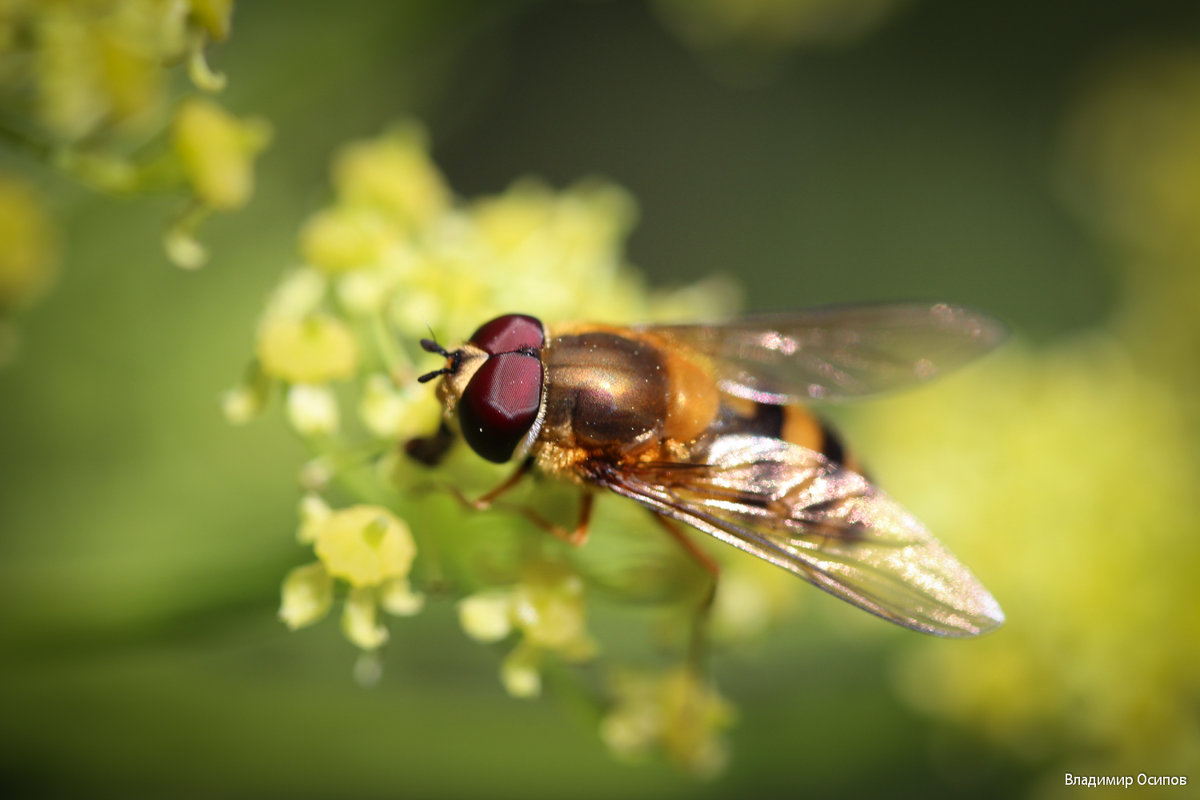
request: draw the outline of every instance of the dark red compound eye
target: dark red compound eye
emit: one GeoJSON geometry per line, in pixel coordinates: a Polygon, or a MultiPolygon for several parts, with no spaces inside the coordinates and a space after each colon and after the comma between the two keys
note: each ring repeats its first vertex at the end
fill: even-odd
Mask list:
{"type": "Polygon", "coordinates": [[[520,350],[531,351],[540,350],[544,343],[544,331],[541,321],[531,316],[518,314],[507,314],[494,319],[484,324],[467,340],[492,355],[515,352],[520,350]]]}
{"type": "Polygon", "coordinates": [[[464,438],[481,457],[496,463],[508,461],[516,448],[535,422],[540,407],[543,367],[539,356],[515,352],[493,355],[482,365],[471,379],[459,403],[460,424],[464,438]]]}

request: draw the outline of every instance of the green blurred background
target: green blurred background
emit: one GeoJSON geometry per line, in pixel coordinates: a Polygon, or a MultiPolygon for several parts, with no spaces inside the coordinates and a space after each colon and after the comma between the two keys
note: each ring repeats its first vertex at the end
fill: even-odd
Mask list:
{"type": "MultiPolygon", "coordinates": [[[[631,2],[323,2],[240,2],[230,42],[212,50],[212,61],[232,79],[221,100],[237,113],[263,114],[276,128],[251,206],[205,226],[214,259],[206,269],[187,274],[166,265],[159,238],[171,201],[97,197],[35,167],[63,227],[64,273],[53,294],[22,320],[22,351],[0,380],[0,783],[17,796],[541,797],[924,796],[968,792],[984,798],[1059,790],[1073,750],[1051,736],[1024,754],[999,746],[975,729],[914,710],[896,691],[895,656],[915,634],[871,635],[840,630],[841,612],[800,619],[792,630],[718,660],[717,681],[741,709],[728,773],[703,783],[658,764],[614,763],[589,727],[549,698],[526,703],[506,697],[495,678],[497,654],[463,637],[445,600],[393,628],[382,682],[365,690],[350,678],[355,653],[330,622],[291,636],[275,619],[280,577],[301,559],[292,537],[301,448],[277,417],[234,429],[221,418],[218,395],[241,375],[265,293],[295,258],[299,222],[328,197],[327,164],[336,147],[411,114],[429,125],[435,158],[461,196],[497,192],[521,174],[541,175],[557,186],[598,173],[630,189],[641,209],[629,256],[660,286],[722,273],[738,278],[754,311],[881,299],[947,299],[987,309],[1037,347],[1104,323],[1122,301],[1114,248],[1067,209],[1060,190],[1064,119],[1091,70],[1131,43],[1200,48],[1200,9],[1192,2],[1013,3],[922,0],[904,4],[855,42],[791,46],[748,63],[687,46],[648,4],[631,2]]],[[[1015,546],[1012,563],[1035,562],[1040,553],[1015,546]]],[[[1200,782],[1196,763],[1176,763],[1170,769],[1200,782]]],[[[1084,454],[1050,452],[1067,469],[1084,454]]],[[[1114,591],[1135,592],[1148,575],[1135,576],[1114,591]]],[[[986,581],[990,569],[959,552],[986,581]]],[[[1177,699],[1196,710],[1196,694],[1177,699]]]]}

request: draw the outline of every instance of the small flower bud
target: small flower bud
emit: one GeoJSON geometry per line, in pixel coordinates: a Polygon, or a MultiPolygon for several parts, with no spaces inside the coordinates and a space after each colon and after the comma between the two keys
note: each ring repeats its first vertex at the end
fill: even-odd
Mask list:
{"type": "Polygon", "coordinates": [[[537,649],[523,644],[514,649],[502,662],[500,673],[502,684],[510,696],[525,699],[537,697],[541,691],[542,682],[539,668],[541,655],[537,649]]]}
{"type": "Polygon", "coordinates": [[[351,377],[358,366],[359,357],[358,346],[350,329],[340,320],[324,314],[315,314],[302,320],[279,318],[267,318],[260,329],[257,346],[257,354],[265,373],[291,383],[321,383],[351,377]]]}
{"type": "Polygon", "coordinates": [[[294,429],[306,436],[320,436],[335,433],[339,426],[339,415],[336,397],[328,386],[319,386],[299,384],[289,387],[286,398],[287,417],[294,429]]]}
{"type": "Polygon", "coordinates": [[[386,212],[394,222],[413,226],[424,224],[446,210],[449,202],[449,192],[440,173],[429,158],[424,133],[418,126],[412,124],[399,127],[381,138],[351,144],[342,150],[335,161],[333,178],[339,197],[348,204],[376,208],[386,212]]]}
{"type": "Polygon", "coordinates": [[[222,395],[221,402],[222,414],[229,423],[235,425],[243,425],[257,417],[261,409],[258,399],[250,387],[242,385],[228,390],[222,395]]]}
{"type": "Polygon", "coordinates": [[[312,624],[324,617],[328,613],[333,597],[333,580],[321,562],[317,562],[293,569],[287,574],[282,587],[282,600],[278,616],[292,630],[312,624]]]}
{"type": "Polygon", "coordinates": [[[532,565],[514,591],[512,601],[513,617],[530,643],[547,649],[564,650],[572,649],[586,635],[582,578],[565,566],[543,562],[532,565]]]}
{"type": "Polygon", "coordinates": [[[332,515],[332,511],[326,502],[317,494],[311,492],[304,495],[299,504],[299,511],[300,525],[297,531],[297,541],[302,544],[312,544],[316,542],[322,527],[332,515]]]}
{"type": "Polygon", "coordinates": [[[413,591],[408,580],[404,578],[397,578],[384,582],[380,588],[379,595],[380,604],[386,612],[395,616],[412,616],[420,612],[424,606],[425,598],[423,594],[413,591]]]}
{"type": "Polygon", "coordinates": [[[617,703],[601,722],[600,733],[605,742],[615,754],[626,757],[639,756],[657,745],[675,763],[702,777],[710,777],[721,771],[727,760],[727,751],[719,733],[731,723],[733,712],[727,701],[690,668],[679,667],[657,676],[630,674],[617,675],[613,685],[617,703]]]}
{"type": "Polygon", "coordinates": [[[380,213],[369,209],[346,207],[333,207],[316,212],[306,222],[301,232],[301,253],[307,262],[327,273],[333,274],[377,267],[394,235],[380,213]]]}
{"type": "Polygon", "coordinates": [[[342,276],[336,284],[338,298],[342,306],[351,316],[362,317],[381,312],[390,296],[391,280],[380,271],[368,271],[358,270],[342,276]]]}
{"type": "Polygon", "coordinates": [[[237,425],[245,424],[257,417],[262,411],[267,401],[273,382],[265,375],[257,362],[253,362],[247,371],[247,377],[243,383],[227,391],[222,395],[221,402],[222,413],[230,424],[237,425]]]}
{"type": "Polygon", "coordinates": [[[459,622],[465,633],[475,640],[486,643],[499,641],[507,637],[512,631],[512,592],[508,590],[490,590],[471,595],[458,602],[459,622]]]}
{"type": "Polygon", "coordinates": [[[204,245],[196,238],[194,227],[186,224],[177,224],[169,227],[165,232],[163,238],[164,249],[170,262],[181,269],[190,270],[198,269],[206,264],[208,260],[208,252],[204,245]]]}
{"type": "Polygon", "coordinates": [[[359,408],[359,415],[369,430],[378,437],[389,439],[403,439],[437,430],[441,413],[441,408],[434,393],[417,384],[398,390],[390,377],[380,374],[374,374],[367,378],[359,408]]]}
{"type": "Polygon", "coordinates": [[[342,627],[344,635],[354,644],[364,650],[374,650],[386,643],[388,636],[387,629],[377,622],[377,603],[374,589],[364,587],[357,587],[352,589],[345,603],[342,618],[342,627]]]}
{"type": "Polygon", "coordinates": [[[182,103],[176,113],[173,130],[174,146],[186,176],[199,200],[210,207],[221,209],[234,209],[245,205],[253,191],[253,160],[266,145],[270,137],[269,126],[262,120],[239,120],[212,101],[190,97],[182,103]]]}
{"type": "Polygon", "coordinates": [[[302,267],[289,272],[271,294],[263,318],[299,320],[314,317],[327,291],[327,281],[321,273],[314,269],[302,267]]]}
{"type": "Polygon", "coordinates": [[[334,478],[334,468],[327,457],[316,457],[304,463],[298,472],[297,480],[301,487],[308,492],[319,492],[325,489],[334,478]]]}

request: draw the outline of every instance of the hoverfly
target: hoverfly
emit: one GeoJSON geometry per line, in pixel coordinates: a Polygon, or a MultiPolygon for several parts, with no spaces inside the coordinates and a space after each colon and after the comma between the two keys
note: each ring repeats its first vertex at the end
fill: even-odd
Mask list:
{"type": "Polygon", "coordinates": [[[680,521],[776,565],[869,612],[910,629],[945,636],[973,636],[998,626],[1005,618],[993,596],[917,520],[866,479],[836,433],[803,403],[855,399],[923,382],[982,355],[1004,338],[1003,327],[984,315],[953,305],[895,304],[821,309],[708,324],[616,326],[572,323],[548,327],[532,316],[509,313],[485,323],[459,348],[450,351],[427,339],[421,347],[446,358],[446,365],[419,378],[423,382],[441,377],[437,391],[447,419],[437,435],[408,443],[413,456],[432,464],[452,441],[452,421],[475,453],[492,462],[519,461],[515,474],[473,504],[484,508],[534,468],[583,488],[579,526],[571,533],[542,521],[543,526],[578,545],[586,538],[593,489],[601,487],[645,505],[716,576],[716,566],[670,523],[680,521]]]}

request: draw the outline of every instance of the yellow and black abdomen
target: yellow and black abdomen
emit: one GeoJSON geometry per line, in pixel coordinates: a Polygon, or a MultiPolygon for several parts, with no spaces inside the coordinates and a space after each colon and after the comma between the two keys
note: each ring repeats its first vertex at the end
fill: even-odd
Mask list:
{"type": "Polygon", "coordinates": [[[818,452],[832,463],[856,471],[861,471],[857,459],[846,449],[843,438],[836,429],[808,408],[800,405],[773,405],[731,396],[723,396],[720,415],[713,429],[714,434],[723,435],[745,434],[775,438],[818,452]]]}

